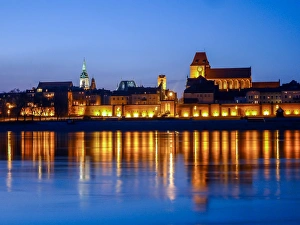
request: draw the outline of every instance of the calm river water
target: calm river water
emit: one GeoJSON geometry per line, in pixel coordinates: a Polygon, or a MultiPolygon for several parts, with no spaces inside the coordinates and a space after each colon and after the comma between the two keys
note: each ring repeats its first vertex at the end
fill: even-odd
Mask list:
{"type": "Polygon", "coordinates": [[[1,177],[0,194],[0,224],[247,224],[300,224],[300,131],[288,131],[205,131],[183,132],[77,132],[73,133],[41,132],[0,133],[0,173],[1,177]]]}

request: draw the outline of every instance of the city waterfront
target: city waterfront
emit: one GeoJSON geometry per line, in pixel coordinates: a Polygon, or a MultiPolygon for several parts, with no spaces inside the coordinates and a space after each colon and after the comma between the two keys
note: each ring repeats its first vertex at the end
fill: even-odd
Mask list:
{"type": "Polygon", "coordinates": [[[3,213],[0,216],[1,224],[165,224],[298,224],[300,217],[298,206],[300,201],[300,130],[264,130],[172,131],[100,131],[94,132],[16,131],[0,132],[0,163],[2,182],[0,193],[1,200],[0,208],[3,213]]]}

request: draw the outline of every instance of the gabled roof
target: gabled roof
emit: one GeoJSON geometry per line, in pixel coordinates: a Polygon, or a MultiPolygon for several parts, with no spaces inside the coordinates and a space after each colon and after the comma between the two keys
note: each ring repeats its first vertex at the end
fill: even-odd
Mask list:
{"type": "Polygon", "coordinates": [[[38,88],[43,88],[41,89],[46,88],[69,88],[73,86],[73,83],[70,81],[66,81],[64,82],[39,82],[37,89],[38,88]]]}
{"type": "Polygon", "coordinates": [[[184,93],[214,93],[217,88],[217,86],[215,86],[213,81],[209,81],[202,77],[198,77],[200,78],[189,78],[187,82],[188,83],[190,84],[189,87],[184,90],[184,93]]]}
{"type": "Polygon", "coordinates": [[[252,88],[276,88],[280,87],[280,81],[277,81],[273,82],[252,82],[252,88]]]}
{"type": "Polygon", "coordinates": [[[129,87],[128,89],[128,93],[129,92],[132,94],[157,94],[157,93],[159,90],[159,88],[153,87],[129,87]]]}
{"type": "Polygon", "coordinates": [[[209,65],[209,63],[207,59],[206,53],[204,52],[196,52],[193,60],[191,65],[189,66],[204,65],[209,65]]]}
{"type": "Polygon", "coordinates": [[[243,78],[251,78],[251,67],[246,67],[248,68],[216,68],[210,69],[212,68],[207,68],[206,73],[206,78],[209,79],[218,79],[243,78]]]}

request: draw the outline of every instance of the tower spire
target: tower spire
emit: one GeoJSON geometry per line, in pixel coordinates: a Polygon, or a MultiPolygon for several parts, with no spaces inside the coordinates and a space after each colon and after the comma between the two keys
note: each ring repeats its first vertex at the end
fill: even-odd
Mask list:
{"type": "Polygon", "coordinates": [[[80,87],[86,89],[86,90],[90,88],[89,83],[89,78],[88,74],[86,70],[86,62],[84,57],[82,68],[82,72],[80,76],[80,87]]]}
{"type": "Polygon", "coordinates": [[[82,67],[82,71],[86,71],[86,65],[85,56],[84,58],[82,67]]]}

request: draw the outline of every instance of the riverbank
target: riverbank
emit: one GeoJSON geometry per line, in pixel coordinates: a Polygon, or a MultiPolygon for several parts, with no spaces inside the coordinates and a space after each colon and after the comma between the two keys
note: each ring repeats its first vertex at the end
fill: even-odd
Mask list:
{"type": "Polygon", "coordinates": [[[163,131],[206,130],[284,130],[289,129],[291,130],[300,129],[300,118],[257,118],[255,119],[215,119],[211,120],[175,119],[162,119],[158,120],[152,119],[138,120],[92,120],[84,121],[86,120],[56,121],[14,121],[0,122],[0,132],[13,131],[13,132],[28,131],[54,131],[58,132],[93,131],[114,131],[118,130],[125,131],[144,131],[154,130],[163,131]]]}

